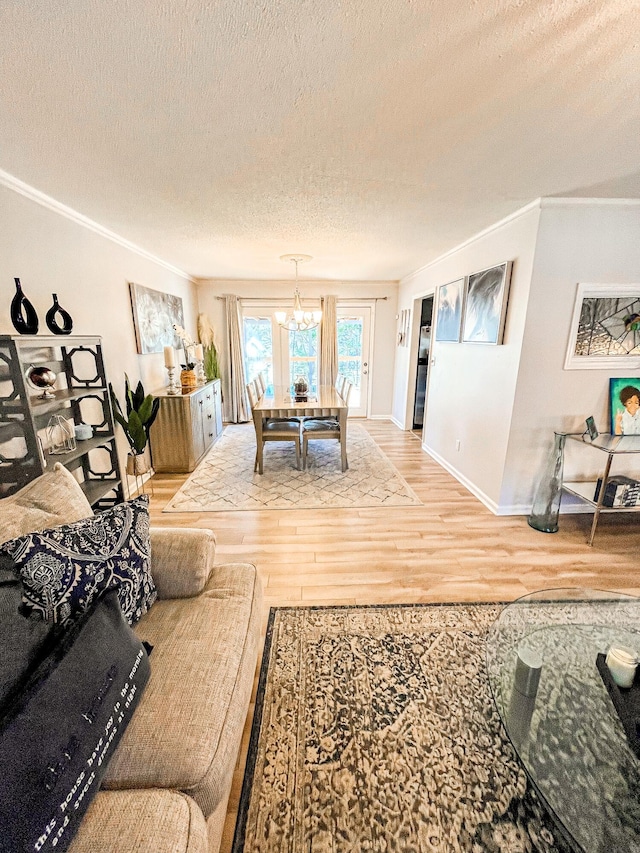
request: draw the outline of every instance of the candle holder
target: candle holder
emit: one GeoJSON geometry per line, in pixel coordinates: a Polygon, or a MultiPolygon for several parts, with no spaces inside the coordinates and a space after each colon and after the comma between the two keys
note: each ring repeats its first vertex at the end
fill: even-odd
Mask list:
{"type": "Polygon", "coordinates": [[[181,386],[176,382],[175,377],[176,367],[167,367],[169,379],[168,395],[177,395],[182,393],[181,386]]]}

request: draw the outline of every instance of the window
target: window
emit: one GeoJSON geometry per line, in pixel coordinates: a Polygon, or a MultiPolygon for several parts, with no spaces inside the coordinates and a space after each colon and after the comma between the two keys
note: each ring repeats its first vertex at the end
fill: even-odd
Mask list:
{"type": "Polygon", "coordinates": [[[270,317],[245,315],[243,319],[244,341],[245,372],[247,381],[252,380],[259,372],[264,372],[267,386],[267,393],[273,393],[273,378],[274,372],[272,323],[270,317]]]}

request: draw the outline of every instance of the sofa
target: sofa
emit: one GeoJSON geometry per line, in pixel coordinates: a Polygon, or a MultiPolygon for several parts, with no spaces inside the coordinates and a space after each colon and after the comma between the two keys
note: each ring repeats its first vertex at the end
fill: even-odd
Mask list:
{"type": "MultiPolygon", "coordinates": [[[[72,853],[212,853],[220,849],[229,794],[251,695],[261,635],[262,597],[260,579],[251,564],[214,564],[216,536],[209,530],[151,527],[151,571],[157,591],[157,600],[134,627],[137,636],[153,646],[150,662],[151,675],[136,710],[108,764],[101,788],[91,803],[69,848],[72,853]]],[[[15,494],[0,500],[0,544],[16,537],[86,518],[93,513],[76,479],[62,465],[58,464],[15,494]]]]}

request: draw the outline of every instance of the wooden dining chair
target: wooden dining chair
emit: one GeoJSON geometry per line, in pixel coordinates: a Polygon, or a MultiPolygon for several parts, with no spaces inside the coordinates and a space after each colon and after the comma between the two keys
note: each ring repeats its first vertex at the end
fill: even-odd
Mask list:
{"type": "MultiPolygon", "coordinates": [[[[301,444],[300,421],[296,419],[287,420],[263,418],[262,423],[262,442],[263,452],[266,441],[291,441],[295,442],[296,458],[296,467],[299,471],[301,467],[301,444]]],[[[246,387],[253,415],[255,407],[259,401],[259,397],[256,382],[252,380],[246,387]]],[[[254,471],[263,474],[262,470],[258,471],[258,450],[256,446],[256,454],[254,464],[254,471]]],[[[253,421],[255,429],[255,419],[253,421]]]]}
{"type": "Polygon", "coordinates": [[[335,388],[338,394],[341,396],[343,395],[343,389],[346,379],[343,375],[339,374],[338,375],[335,382],[335,388]]]}
{"type": "Polygon", "coordinates": [[[259,399],[256,387],[255,380],[253,380],[246,384],[246,390],[252,412],[259,399]]]}
{"type": "MultiPolygon", "coordinates": [[[[303,470],[307,469],[308,440],[341,440],[341,429],[339,419],[334,417],[316,418],[305,418],[302,422],[302,437],[303,445],[302,450],[303,470]]],[[[343,390],[343,398],[348,409],[348,399],[351,393],[352,387],[352,383],[345,380],[345,390],[343,390]]],[[[345,457],[342,469],[343,472],[349,468],[348,461],[345,457]]]]}
{"type": "Polygon", "coordinates": [[[256,381],[257,385],[257,389],[259,392],[259,397],[263,396],[266,390],[266,380],[263,372],[262,371],[257,374],[256,381]]]}
{"type": "MultiPolygon", "coordinates": [[[[291,441],[295,443],[296,457],[296,469],[301,470],[301,442],[300,421],[272,419],[263,421],[262,430],[262,434],[263,452],[266,442],[279,442],[291,441]]],[[[258,459],[256,450],[256,459],[254,465],[254,471],[258,470],[258,459]]]]}

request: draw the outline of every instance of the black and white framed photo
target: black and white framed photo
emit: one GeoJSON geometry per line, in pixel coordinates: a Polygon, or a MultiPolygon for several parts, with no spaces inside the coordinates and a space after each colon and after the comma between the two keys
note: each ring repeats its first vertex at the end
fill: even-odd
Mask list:
{"type": "Polygon", "coordinates": [[[463,309],[465,282],[464,277],[439,287],[437,304],[435,340],[441,342],[460,342],[460,337],[463,309]]]}
{"type": "Polygon", "coordinates": [[[463,331],[462,342],[473,343],[502,344],[512,266],[512,261],[508,261],[490,268],[468,275],[464,309],[463,331]]]}
{"type": "Polygon", "coordinates": [[[184,326],[183,304],[181,297],[171,294],[158,291],[130,282],[129,284],[135,332],[137,349],[138,353],[142,354],[163,352],[165,346],[181,347],[182,345],[173,328],[174,324],[184,326]]]}

